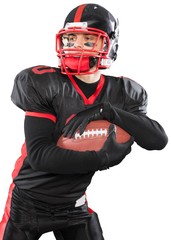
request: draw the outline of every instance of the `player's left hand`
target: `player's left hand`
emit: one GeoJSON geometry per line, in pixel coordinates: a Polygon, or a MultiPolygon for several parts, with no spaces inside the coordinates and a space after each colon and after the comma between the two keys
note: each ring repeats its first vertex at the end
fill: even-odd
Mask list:
{"type": "Polygon", "coordinates": [[[103,109],[103,104],[99,104],[80,112],[69,121],[66,125],[63,130],[64,137],[73,137],[77,130],[79,130],[81,136],[83,133],[87,125],[90,121],[96,120],[103,119],[102,113],[103,109]]]}

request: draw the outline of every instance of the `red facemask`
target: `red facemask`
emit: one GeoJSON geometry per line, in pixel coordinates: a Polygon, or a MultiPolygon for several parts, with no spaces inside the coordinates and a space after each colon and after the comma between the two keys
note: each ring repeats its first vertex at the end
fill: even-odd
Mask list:
{"type": "Polygon", "coordinates": [[[107,55],[109,51],[110,41],[108,35],[104,32],[98,29],[90,28],[74,27],[70,27],[72,28],[67,28],[61,29],[57,35],[56,36],[56,47],[57,55],[59,58],[60,62],[58,66],[61,68],[61,72],[65,74],[74,74],[72,75],[81,74],[91,74],[95,72],[99,69],[102,69],[109,68],[109,64],[106,62],[110,60],[109,59],[107,55]],[[74,52],[77,51],[74,47],[67,46],[67,44],[64,48],[63,35],[71,33],[80,33],[84,34],[97,35],[98,39],[97,40],[101,38],[103,39],[103,43],[100,50],[95,50],[94,46],[91,47],[93,48],[84,49],[83,51],[79,50],[78,54],[74,52]],[[91,68],[95,66],[95,68],[91,68]]]}

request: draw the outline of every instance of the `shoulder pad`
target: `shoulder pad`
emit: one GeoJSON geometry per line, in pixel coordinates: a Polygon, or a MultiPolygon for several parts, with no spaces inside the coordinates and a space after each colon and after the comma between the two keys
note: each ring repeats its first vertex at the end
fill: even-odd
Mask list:
{"type": "Polygon", "coordinates": [[[13,91],[12,89],[11,99],[15,105],[16,105],[25,111],[29,111],[44,112],[54,114],[54,111],[52,107],[51,100],[52,102],[54,92],[56,92],[54,88],[54,82],[56,78],[55,77],[57,73],[57,69],[45,66],[37,66],[35,67],[34,67],[22,70],[15,78],[14,82],[13,91]]]}
{"type": "Polygon", "coordinates": [[[146,114],[147,112],[147,107],[148,97],[147,93],[143,87],[139,84],[133,80],[129,78],[125,77],[122,77],[124,86],[125,95],[127,111],[141,114],[146,114]]]}

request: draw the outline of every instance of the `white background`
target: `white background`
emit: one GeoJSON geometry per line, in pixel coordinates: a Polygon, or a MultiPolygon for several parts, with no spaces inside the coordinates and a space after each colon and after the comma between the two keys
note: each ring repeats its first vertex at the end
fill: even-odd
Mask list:
{"type": "MultiPolygon", "coordinates": [[[[0,149],[1,154],[0,171],[0,217],[2,216],[8,192],[8,188],[11,182],[11,174],[16,160],[20,155],[20,148],[24,141],[23,124],[24,113],[12,104],[10,98],[14,77],[21,69],[40,64],[57,66],[57,59],[55,51],[55,34],[62,28],[64,20],[69,11],[79,4],[93,2],[89,0],[83,2],[79,0],[72,1],[66,0],[59,1],[51,0],[46,1],[42,0],[7,0],[0,3],[0,94],[0,117],[1,121],[0,130],[0,149]]],[[[167,146],[163,151],[147,151],[134,144],[132,152],[126,160],[116,167],[107,171],[97,172],[87,192],[89,204],[98,213],[106,240],[138,240],[171,240],[170,226],[171,222],[171,196],[170,192],[171,176],[171,159],[170,142],[167,146]]],[[[112,12],[114,16],[118,16],[120,23],[120,36],[118,58],[109,71],[103,72],[118,76],[123,75],[133,79],[145,87],[149,95],[148,116],[160,122],[170,137],[171,132],[170,121],[170,90],[169,86],[171,76],[170,72],[171,42],[170,26],[171,20],[169,0],[128,0],[121,0],[107,1],[97,0],[96,3],[103,6],[112,12]]],[[[42,236],[41,240],[46,239],[50,240],[54,239],[52,232],[42,236]]]]}

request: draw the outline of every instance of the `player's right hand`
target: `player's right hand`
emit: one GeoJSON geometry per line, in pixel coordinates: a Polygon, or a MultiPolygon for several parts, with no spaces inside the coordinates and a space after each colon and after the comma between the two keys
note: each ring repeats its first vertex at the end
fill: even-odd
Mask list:
{"type": "Polygon", "coordinates": [[[117,143],[116,140],[116,134],[114,130],[113,131],[114,126],[112,124],[110,127],[110,132],[108,137],[102,149],[96,153],[101,160],[101,165],[99,169],[100,170],[104,170],[119,164],[131,151],[131,147],[134,141],[133,137],[131,137],[129,141],[125,143],[117,143]]]}

